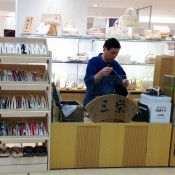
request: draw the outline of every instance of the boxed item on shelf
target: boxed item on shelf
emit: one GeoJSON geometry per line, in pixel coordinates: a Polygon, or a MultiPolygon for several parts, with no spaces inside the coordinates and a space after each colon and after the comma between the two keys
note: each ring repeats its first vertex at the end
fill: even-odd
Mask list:
{"type": "Polygon", "coordinates": [[[77,101],[61,101],[61,103],[59,113],[59,120],[62,122],[83,122],[84,112],[84,108],[82,104],[81,104],[77,101]]]}
{"type": "Polygon", "coordinates": [[[148,105],[150,118],[149,122],[152,123],[168,123],[170,122],[171,108],[171,98],[167,96],[162,95],[160,96],[156,96],[144,94],[141,94],[141,98],[140,102],[144,104],[148,105]]]}

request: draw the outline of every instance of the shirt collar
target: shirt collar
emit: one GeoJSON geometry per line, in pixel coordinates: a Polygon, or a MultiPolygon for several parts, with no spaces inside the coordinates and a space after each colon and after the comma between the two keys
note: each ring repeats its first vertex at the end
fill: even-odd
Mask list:
{"type": "Polygon", "coordinates": [[[104,53],[99,53],[98,57],[100,60],[99,61],[103,62],[106,67],[107,66],[109,65],[109,67],[113,67],[113,65],[114,61],[113,61],[110,63],[108,63],[104,62],[103,58],[102,60],[102,54],[104,53]]]}

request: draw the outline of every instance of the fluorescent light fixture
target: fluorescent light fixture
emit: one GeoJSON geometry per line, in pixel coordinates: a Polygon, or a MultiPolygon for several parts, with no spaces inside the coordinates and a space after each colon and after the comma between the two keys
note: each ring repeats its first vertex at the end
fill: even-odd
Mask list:
{"type": "MultiPolygon", "coordinates": [[[[154,16],[152,17],[151,18],[151,23],[175,23],[175,18],[167,17],[158,17],[154,16]]],[[[139,17],[139,22],[149,22],[149,17],[144,16],[140,16],[142,17],[139,17]]]]}
{"type": "Polygon", "coordinates": [[[15,17],[15,12],[5,11],[0,11],[0,16],[1,16],[8,17],[6,16],[11,17],[15,17]]]}
{"type": "Polygon", "coordinates": [[[99,5],[95,4],[94,3],[93,7],[97,7],[99,5]]]}

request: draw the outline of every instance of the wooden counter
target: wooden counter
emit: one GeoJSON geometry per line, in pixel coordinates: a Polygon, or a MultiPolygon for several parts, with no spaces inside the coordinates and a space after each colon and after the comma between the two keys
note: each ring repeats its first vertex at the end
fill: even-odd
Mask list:
{"type": "Polygon", "coordinates": [[[171,138],[172,124],[135,123],[52,123],[51,126],[51,149],[50,151],[51,155],[50,159],[52,163],[50,165],[51,169],[68,168],[75,168],[118,167],[133,167],[168,166],[169,162],[169,155],[171,138]]]}
{"type": "MultiPolygon", "coordinates": [[[[65,89],[60,89],[61,96],[63,101],[69,100],[73,101],[77,101],[82,104],[84,103],[84,99],[86,91],[86,89],[79,89],[73,88],[69,90],[65,89]]],[[[142,90],[128,90],[129,96],[128,94],[128,98],[132,100],[137,104],[140,100],[140,94],[144,91],[142,90]]]]}
{"type": "Polygon", "coordinates": [[[85,103],[84,102],[84,100],[86,89],[79,89],[73,88],[75,89],[66,90],[68,89],[60,89],[60,93],[63,101],[67,101],[65,100],[72,101],[77,101],[81,104],[85,103]]]}
{"type": "Polygon", "coordinates": [[[169,166],[175,167],[173,166],[175,166],[175,127],[173,127],[172,134],[172,138],[170,152],[170,159],[169,166]]]}

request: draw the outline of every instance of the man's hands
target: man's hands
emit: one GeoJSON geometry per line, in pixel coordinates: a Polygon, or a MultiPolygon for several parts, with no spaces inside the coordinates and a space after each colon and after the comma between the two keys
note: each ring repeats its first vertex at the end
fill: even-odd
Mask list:
{"type": "Polygon", "coordinates": [[[129,81],[126,79],[125,78],[122,82],[123,87],[126,88],[129,86],[129,81]]]}
{"type": "Polygon", "coordinates": [[[103,76],[108,76],[111,72],[113,68],[111,67],[106,67],[101,70],[94,76],[95,80],[101,79],[103,76]]]}
{"type": "MultiPolygon", "coordinates": [[[[108,76],[111,72],[113,69],[112,67],[106,67],[104,68],[97,73],[94,77],[95,81],[96,82],[102,78],[104,76],[108,76]]],[[[127,79],[123,79],[125,80],[122,80],[122,85],[125,89],[126,88],[129,86],[129,81],[127,79]]]]}

